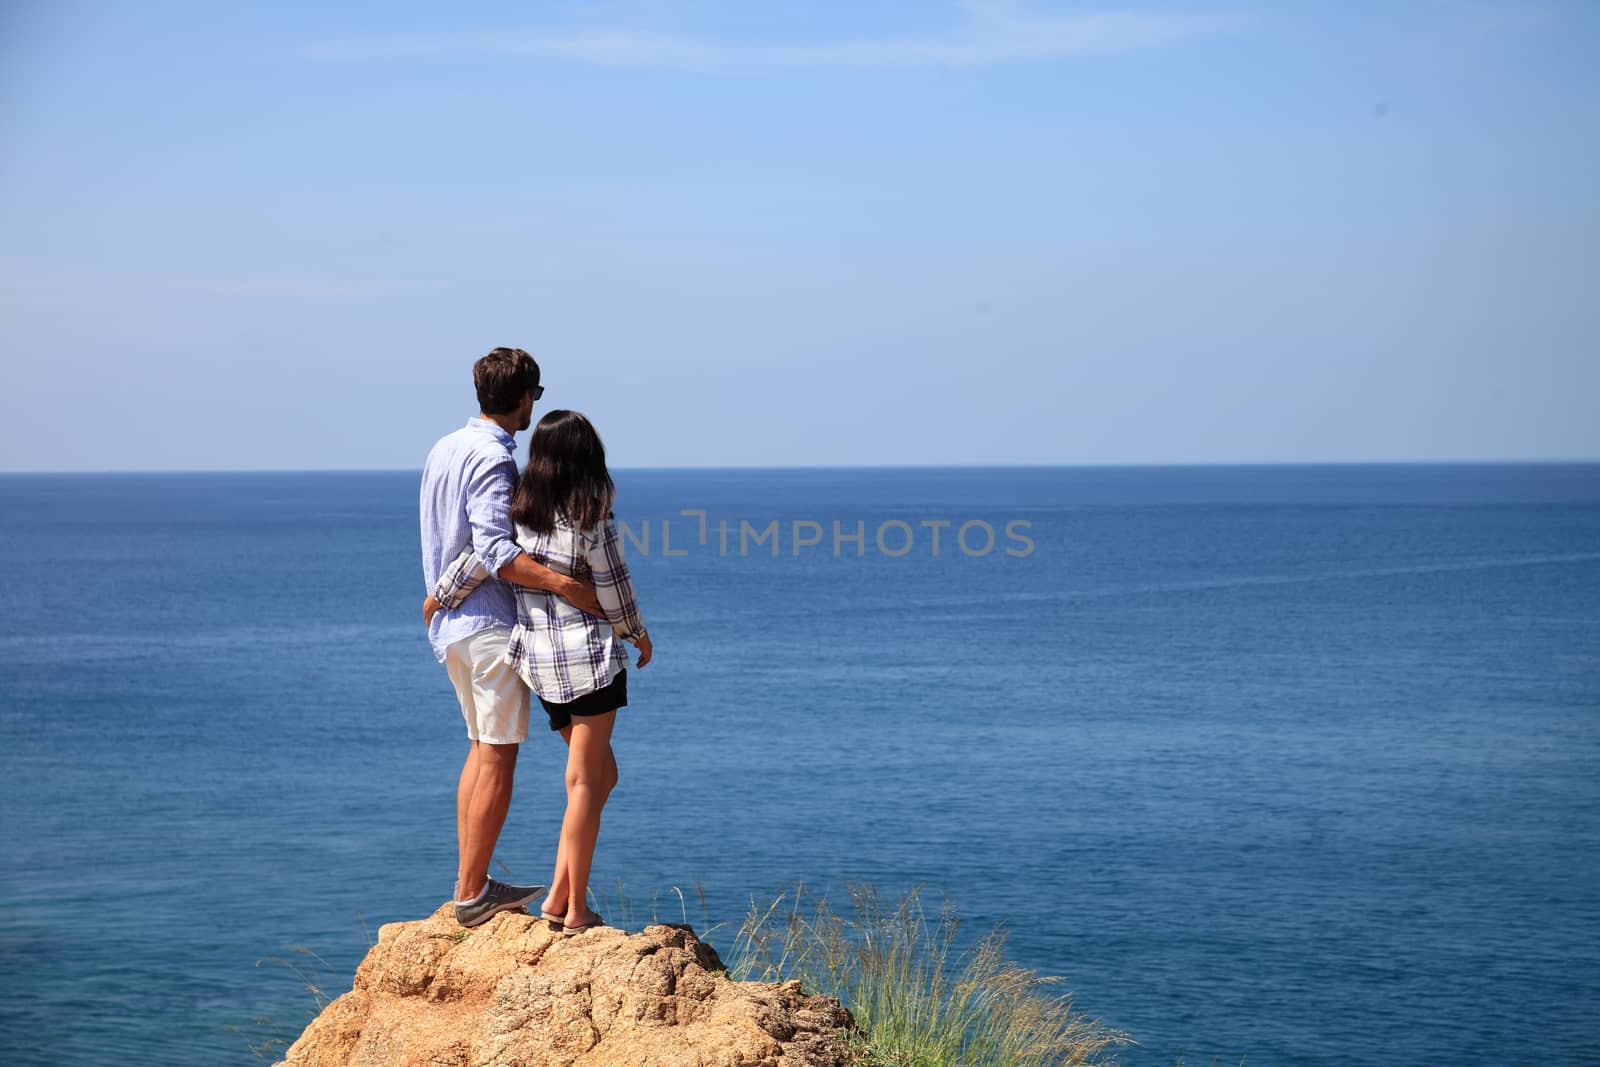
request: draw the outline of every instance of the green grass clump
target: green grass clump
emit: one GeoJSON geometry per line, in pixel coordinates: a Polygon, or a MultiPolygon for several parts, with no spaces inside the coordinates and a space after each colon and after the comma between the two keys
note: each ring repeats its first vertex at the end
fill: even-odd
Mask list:
{"type": "Polygon", "coordinates": [[[792,907],[787,892],[763,909],[754,900],[728,960],[730,978],[779,981],[799,979],[806,991],[835,996],[849,1009],[866,1036],[854,1044],[857,1062],[865,1067],[1041,1067],[1107,1063],[1101,1056],[1114,1045],[1135,1043],[1131,1037],[1073,1009],[1068,995],[1047,996],[1043,988],[1060,980],[1021,967],[1003,958],[1006,931],[997,926],[957,960],[950,957],[959,922],[947,899],[935,924],[929,924],[916,887],[888,908],[871,885],[848,884],[855,917],[847,919],[832,910],[824,897],[803,904],[803,887],[795,886],[792,907]]]}

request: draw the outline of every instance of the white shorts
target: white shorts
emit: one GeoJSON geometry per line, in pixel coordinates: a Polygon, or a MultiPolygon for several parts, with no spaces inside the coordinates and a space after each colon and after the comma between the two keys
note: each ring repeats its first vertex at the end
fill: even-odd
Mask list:
{"type": "Polygon", "coordinates": [[[469,739],[491,744],[510,744],[524,742],[529,734],[530,690],[503,656],[507,648],[511,631],[508,627],[497,626],[481,630],[455,642],[447,648],[445,664],[462,709],[469,739]]]}

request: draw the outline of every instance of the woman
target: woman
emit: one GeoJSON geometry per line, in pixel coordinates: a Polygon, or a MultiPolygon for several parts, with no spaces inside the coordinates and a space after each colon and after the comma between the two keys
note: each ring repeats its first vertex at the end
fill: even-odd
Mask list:
{"type": "MultiPolygon", "coordinates": [[[[599,620],[557,595],[516,585],[518,616],[505,656],[548,712],[551,731],[558,731],[569,747],[566,775],[567,803],[550,890],[540,915],[573,933],[605,923],[586,903],[586,890],[603,807],[619,776],[610,741],[617,709],[626,705],[627,657],[622,641],[631,641],[639,648],[638,668],[646,667],[652,656],[651,641],[639,612],[611,508],[616,494],[600,438],[584,415],[570,410],[552,410],[538,422],[530,439],[528,459],[512,498],[511,513],[520,547],[535,561],[562,573],[591,579],[606,618],[599,620]]],[[[440,607],[454,607],[489,574],[469,548],[446,569],[425,608],[429,616],[440,607]]]]}

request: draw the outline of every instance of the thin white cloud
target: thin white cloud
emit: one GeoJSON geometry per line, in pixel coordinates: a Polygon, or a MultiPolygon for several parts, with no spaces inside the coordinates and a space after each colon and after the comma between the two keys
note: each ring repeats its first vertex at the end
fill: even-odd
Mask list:
{"type": "Polygon", "coordinates": [[[712,70],[825,67],[872,68],[918,66],[968,67],[1154,47],[1236,26],[1238,19],[1224,15],[1155,14],[1126,11],[1056,14],[1026,11],[1011,3],[968,1],[966,24],[945,35],[808,43],[732,43],[675,34],[613,29],[593,29],[550,33],[513,31],[463,32],[375,38],[327,43],[305,49],[305,55],[323,58],[397,58],[458,55],[498,56],[545,59],[618,69],[712,70]]]}
{"type": "Polygon", "coordinates": [[[399,292],[409,292],[447,288],[447,284],[441,281],[374,279],[347,279],[250,278],[246,279],[192,279],[178,283],[177,287],[188,287],[228,295],[249,297],[333,299],[373,296],[399,292]]]}
{"type": "Polygon", "coordinates": [[[18,264],[0,263],[0,300],[7,294],[41,297],[52,295],[94,293],[102,294],[170,292],[254,298],[319,299],[344,299],[449,288],[446,281],[418,279],[254,277],[156,272],[54,269],[18,264]]]}

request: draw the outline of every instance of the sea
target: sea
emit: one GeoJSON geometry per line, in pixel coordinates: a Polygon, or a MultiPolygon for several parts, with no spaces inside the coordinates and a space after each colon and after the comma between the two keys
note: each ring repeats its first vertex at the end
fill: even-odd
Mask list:
{"type": "MultiPolygon", "coordinates": [[[[1600,464],[1556,463],[618,470],[616,511],[656,658],[631,678],[613,736],[621,780],[603,813],[590,902],[613,926],[685,921],[727,956],[743,918],[779,900],[820,902],[846,918],[864,890],[959,918],[955,951],[1001,935],[1007,959],[1043,978],[1038,989],[1138,1041],[1113,1050],[1124,1065],[1600,1064],[1600,464]]],[[[4,797],[0,910],[0,1064],[194,1067],[270,1063],[352,976],[382,924],[424,918],[452,895],[455,785],[469,742],[448,678],[425,641],[415,472],[0,475],[0,773],[4,797]]],[[[549,882],[562,813],[565,748],[536,706],[494,872],[520,882],[549,882]]]]}

